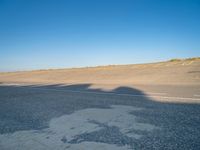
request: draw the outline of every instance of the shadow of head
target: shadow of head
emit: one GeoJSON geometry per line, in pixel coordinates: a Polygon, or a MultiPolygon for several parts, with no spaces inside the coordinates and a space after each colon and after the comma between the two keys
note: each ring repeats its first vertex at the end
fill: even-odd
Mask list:
{"type": "Polygon", "coordinates": [[[59,90],[63,91],[61,90],[66,90],[66,92],[71,91],[78,92],[82,92],[84,93],[86,91],[93,92],[97,92],[107,94],[111,93],[122,94],[127,94],[138,95],[142,95],[146,96],[145,95],[142,91],[135,88],[126,86],[122,86],[115,88],[111,90],[110,89],[106,89],[106,87],[102,87],[100,86],[97,88],[93,87],[93,84],[72,84],[68,85],[60,84],[55,84],[53,85],[42,85],[26,86],[23,87],[31,87],[45,89],[54,89],[59,90]]]}

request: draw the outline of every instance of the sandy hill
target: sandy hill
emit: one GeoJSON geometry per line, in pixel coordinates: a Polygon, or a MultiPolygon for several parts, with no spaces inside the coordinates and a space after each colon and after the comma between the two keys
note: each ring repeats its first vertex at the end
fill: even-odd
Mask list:
{"type": "Polygon", "coordinates": [[[166,62],[162,62],[145,64],[125,65],[107,66],[86,68],[64,69],[47,70],[43,70],[29,71],[20,72],[0,73],[0,83],[26,83],[30,84],[34,83],[45,84],[57,84],[61,83],[65,84],[78,83],[109,84],[177,84],[175,85],[183,84],[187,85],[189,84],[200,85],[200,58],[191,58],[189,59],[180,60],[178,59],[174,59],[166,62]]]}

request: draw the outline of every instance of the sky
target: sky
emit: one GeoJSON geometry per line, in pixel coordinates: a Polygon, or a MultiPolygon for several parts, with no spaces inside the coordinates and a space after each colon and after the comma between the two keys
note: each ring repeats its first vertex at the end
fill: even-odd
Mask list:
{"type": "Polygon", "coordinates": [[[200,0],[0,0],[0,71],[17,71],[26,70],[64,68],[79,67],[120,64],[126,64],[145,63],[166,60],[173,58],[179,58],[196,57],[200,56],[200,0]]]}

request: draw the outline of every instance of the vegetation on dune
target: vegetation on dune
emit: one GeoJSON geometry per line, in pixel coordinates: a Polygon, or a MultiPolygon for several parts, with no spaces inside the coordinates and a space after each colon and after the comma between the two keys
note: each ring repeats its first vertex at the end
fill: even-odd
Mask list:
{"type": "Polygon", "coordinates": [[[193,58],[179,59],[178,58],[170,59],[169,62],[173,62],[182,61],[186,60],[186,61],[190,60],[188,61],[200,60],[200,57],[193,57],[193,58]]]}
{"type": "Polygon", "coordinates": [[[192,58],[188,58],[185,60],[200,60],[200,57],[194,57],[192,58]]]}
{"type": "Polygon", "coordinates": [[[169,62],[174,62],[181,61],[183,59],[179,59],[175,58],[174,59],[170,59],[169,62]]]}

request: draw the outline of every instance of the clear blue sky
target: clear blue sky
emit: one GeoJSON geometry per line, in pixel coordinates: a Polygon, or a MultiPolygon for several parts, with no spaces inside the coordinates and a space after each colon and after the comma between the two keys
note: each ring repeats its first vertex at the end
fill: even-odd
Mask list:
{"type": "Polygon", "coordinates": [[[103,65],[116,64],[127,64],[152,62],[166,60],[172,58],[180,58],[200,56],[200,0],[0,0],[0,71],[28,70],[39,69],[75,67],[103,65]]]}

